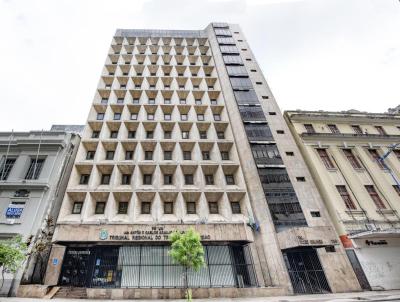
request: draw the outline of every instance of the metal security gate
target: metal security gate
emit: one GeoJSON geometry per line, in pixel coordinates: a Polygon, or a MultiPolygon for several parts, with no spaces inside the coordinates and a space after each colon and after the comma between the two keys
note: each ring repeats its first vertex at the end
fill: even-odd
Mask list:
{"type": "Polygon", "coordinates": [[[329,285],[327,281],[317,253],[313,248],[302,248],[300,249],[288,250],[283,253],[284,259],[289,273],[293,288],[295,294],[314,294],[327,293],[331,292],[329,285]]]}
{"type": "Polygon", "coordinates": [[[89,276],[91,272],[91,267],[90,258],[92,251],[88,248],[76,248],[74,249],[67,249],[64,259],[61,273],[59,283],[60,285],[78,287],[87,287],[89,283],[89,276]]]}
{"type": "Polygon", "coordinates": [[[346,249],[346,253],[348,257],[354,271],[362,289],[365,290],[371,290],[370,284],[369,283],[361,266],[356,255],[354,250],[350,249],[346,249]]]}

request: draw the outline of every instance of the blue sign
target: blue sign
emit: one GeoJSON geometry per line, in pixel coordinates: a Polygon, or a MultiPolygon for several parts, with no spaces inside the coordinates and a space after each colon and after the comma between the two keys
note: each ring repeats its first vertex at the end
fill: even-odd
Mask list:
{"type": "Polygon", "coordinates": [[[53,258],[52,260],[52,264],[54,265],[58,265],[59,261],[57,258],[53,258]]]}
{"type": "Polygon", "coordinates": [[[6,218],[20,218],[22,214],[23,210],[23,207],[14,207],[11,205],[7,208],[6,213],[6,218]]]}

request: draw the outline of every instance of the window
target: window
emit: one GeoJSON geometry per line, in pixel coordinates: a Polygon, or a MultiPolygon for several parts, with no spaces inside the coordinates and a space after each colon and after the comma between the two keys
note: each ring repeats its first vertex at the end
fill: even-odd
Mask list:
{"type": "Polygon", "coordinates": [[[109,174],[103,174],[101,178],[101,185],[108,185],[110,182],[111,175],[109,174]]]}
{"type": "Polygon", "coordinates": [[[82,210],[83,202],[74,202],[72,209],[72,214],[80,214],[82,210]]]}
{"type": "Polygon", "coordinates": [[[106,154],[106,160],[113,160],[115,152],[113,151],[107,151],[106,154]]]}
{"type": "Polygon", "coordinates": [[[133,98],[132,103],[135,104],[139,104],[139,99],[137,98],[133,98]]]}
{"type": "Polygon", "coordinates": [[[131,181],[131,174],[122,174],[121,184],[124,185],[129,185],[131,181]]]}
{"type": "Polygon", "coordinates": [[[225,139],[225,137],[224,132],[220,131],[218,131],[217,134],[218,139],[225,139]]]}
{"type": "Polygon", "coordinates": [[[155,99],[153,98],[149,98],[148,103],[149,104],[155,104],[155,99]]]}
{"type": "Polygon", "coordinates": [[[128,138],[135,138],[136,132],[134,131],[129,131],[128,134],[128,138]]]}
{"type": "Polygon", "coordinates": [[[296,177],[296,180],[299,182],[305,182],[305,177],[296,177]]]}
{"type": "Polygon", "coordinates": [[[172,185],[173,183],[173,175],[171,174],[164,174],[164,185],[172,185]]]}
{"type": "Polygon", "coordinates": [[[164,134],[164,139],[171,139],[172,135],[172,132],[170,131],[165,131],[164,134]]]}
{"type": "Polygon", "coordinates": [[[119,202],[118,205],[118,214],[127,214],[128,210],[128,202],[119,202]]]}
{"type": "Polygon", "coordinates": [[[203,151],[202,154],[202,159],[205,160],[210,160],[210,152],[208,151],[203,151]]]}
{"type": "Polygon", "coordinates": [[[351,198],[351,197],[346,188],[346,186],[342,185],[337,185],[336,187],[341,197],[344,202],[347,209],[351,210],[355,210],[356,208],[356,207],[351,198]]]}
{"type": "Polygon", "coordinates": [[[200,99],[196,99],[195,102],[196,105],[202,105],[202,100],[200,99]]]}
{"type": "Polygon", "coordinates": [[[141,214],[150,214],[151,212],[151,203],[149,202],[142,202],[141,205],[141,214]]]}
{"type": "Polygon", "coordinates": [[[310,211],[311,216],[314,217],[321,217],[321,215],[319,211],[310,211]]]}
{"type": "Polygon", "coordinates": [[[172,151],[164,151],[164,160],[172,160],[172,151]]]}
{"type": "Polygon", "coordinates": [[[397,185],[393,185],[393,187],[397,194],[400,196],[400,187],[397,185]]]}
{"type": "Polygon", "coordinates": [[[327,149],[317,149],[317,152],[320,157],[326,168],[330,169],[334,169],[335,167],[332,162],[326,150],[327,149]]]}
{"type": "Polygon", "coordinates": [[[231,206],[232,214],[241,214],[241,211],[240,202],[231,202],[231,206]]]}
{"type": "Polygon", "coordinates": [[[146,185],[151,185],[152,183],[152,174],[144,174],[143,177],[143,184],[146,185]]]}
{"type": "MultiPolygon", "coordinates": [[[[171,99],[167,98],[165,99],[164,100],[164,104],[171,104],[171,99]]],[[[165,88],[167,88],[166,86],[165,88]]],[[[169,89],[169,86],[168,87],[169,89]]]]}
{"type": "Polygon", "coordinates": [[[221,153],[221,159],[223,160],[227,160],[231,159],[229,157],[229,152],[225,151],[221,151],[220,155],[221,153]]]}
{"type": "Polygon", "coordinates": [[[138,116],[138,114],[136,113],[131,113],[130,119],[133,120],[137,120],[138,116]]]}
{"type": "Polygon", "coordinates": [[[358,125],[353,125],[351,126],[355,134],[363,134],[361,127],[358,125]]]}
{"type": "Polygon", "coordinates": [[[234,65],[243,65],[243,62],[240,56],[241,55],[223,55],[223,59],[225,64],[234,65]]]}
{"type": "Polygon", "coordinates": [[[365,187],[371,198],[374,202],[377,208],[380,209],[386,209],[386,207],[384,203],[377,192],[376,191],[373,185],[365,185],[365,187]]]}
{"type": "Polygon", "coordinates": [[[218,203],[216,202],[208,202],[209,209],[209,213],[212,214],[218,214],[219,212],[218,203]]]}
{"type": "Polygon", "coordinates": [[[207,185],[214,185],[214,178],[212,174],[207,174],[209,175],[205,175],[206,186],[207,185]]]}
{"type": "Polygon", "coordinates": [[[10,173],[16,161],[16,159],[14,158],[7,158],[6,160],[4,156],[1,161],[0,168],[0,180],[7,180],[10,173]]]}
{"type": "Polygon", "coordinates": [[[153,158],[153,151],[145,151],[145,160],[152,160],[153,158]]]}
{"type": "Polygon", "coordinates": [[[210,102],[211,105],[217,105],[218,104],[216,99],[211,99],[210,102]]]}
{"type": "Polygon", "coordinates": [[[125,152],[125,160],[132,160],[133,158],[133,156],[134,152],[129,150],[125,152]]]}
{"type": "Polygon", "coordinates": [[[289,152],[285,152],[286,156],[294,156],[294,152],[290,152],[289,150],[289,152]]]}
{"type": "Polygon", "coordinates": [[[189,139],[189,131],[182,131],[182,139],[189,139]]]}
{"type": "Polygon", "coordinates": [[[173,202],[164,202],[164,214],[173,214],[173,202]]]}
{"type": "Polygon", "coordinates": [[[96,202],[95,210],[95,214],[104,214],[105,210],[105,204],[107,203],[103,202],[96,202]]]}
{"type": "Polygon", "coordinates": [[[248,76],[246,68],[243,66],[226,66],[227,71],[229,76],[248,76]]]}
{"type": "Polygon", "coordinates": [[[235,184],[235,180],[233,175],[225,175],[226,183],[228,185],[233,185],[235,184]]]}
{"type": "Polygon", "coordinates": [[[114,118],[112,119],[116,120],[120,120],[121,118],[121,113],[114,113],[114,118]]]}
{"type": "Polygon", "coordinates": [[[93,131],[92,134],[92,136],[90,137],[95,138],[99,138],[100,132],[101,131],[93,131]]]}
{"type": "Polygon", "coordinates": [[[186,174],[184,175],[185,181],[185,185],[193,185],[194,183],[194,181],[193,174],[186,174]]]}
{"type": "Polygon", "coordinates": [[[110,138],[117,138],[118,136],[118,131],[111,131],[110,134],[110,138]]]}
{"type": "Polygon", "coordinates": [[[188,119],[188,115],[186,114],[181,114],[181,120],[183,121],[187,121],[188,119]]]}
{"type": "Polygon", "coordinates": [[[108,103],[108,99],[106,98],[102,98],[101,100],[101,104],[107,104],[108,103]]]}
{"type": "Polygon", "coordinates": [[[316,133],[314,128],[312,124],[304,124],[304,125],[306,132],[311,134],[312,133],[316,133]]]}
{"type": "Polygon", "coordinates": [[[146,138],[151,139],[155,138],[154,137],[154,132],[152,131],[147,131],[146,134],[146,138]]]}
{"type": "Polygon", "coordinates": [[[362,167],[358,160],[354,155],[351,149],[343,149],[343,152],[350,163],[354,169],[361,169],[362,167]]]}
{"type": "Polygon", "coordinates": [[[147,120],[154,120],[154,114],[148,114],[147,116],[147,120]]]}
{"type": "Polygon", "coordinates": [[[381,126],[375,126],[375,128],[378,132],[380,135],[386,135],[386,133],[383,127],[381,126]]]}
{"type": "Polygon", "coordinates": [[[205,131],[201,131],[199,132],[200,136],[200,139],[207,139],[207,132],[205,131]]]}
{"type": "Polygon", "coordinates": [[[79,185],[80,184],[84,184],[84,185],[88,184],[90,176],[90,174],[81,174],[80,179],[79,185]]]}
{"type": "Polygon", "coordinates": [[[122,98],[118,98],[117,101],[118,104],[122,104],[124,101],[124,99],[122,98]]]}
{"type": "Polygon", "coordinates": [[[183,159],[186,160],[191,160],[191,151],[183,151],[183,159]]]}
{"type": "Polygon", "coordinates": [[[334,124],[329,124],[327,125],[331,132],[332,133],[336,134],[340,133],[340,132],[336,125],[334,124]]]}
{"type": "Polygon", "coordinates": [[[171,120],[171,114],[164,114],[164,120],[171,120]]]}
{"type": "Polygon", "coordinates": [[[45,160],[46,159],[39,159],[31,158],[30,166],[29,167],[27,172],[25,176],[25,179],[38,179],[44,164],[45,160]]]}
{"type": "Polygon", "coordinates": [[[194,202],[186,202],[186,208],[187,214],[196,214],[196,203],[194,202]]]}
{"type": "Polygon", "coordinates": [[[204,114],[197,114],[197,120],[200,121],[204,121],[204,114]]]}
{"type": "Polygon", "coordinates": [[[368,149],[369,152],[374,161],[377,163],[380,168],[384,169],[384,166],[380,160],[380,156],[377,150],[375,149],[368,149]]]}
{"type": "Polygon", "coordinates": [[[277,134],[284,134],[284,130],[277,130],[277,134]]]}
{"type": "Polygon", "coordinates": [[[97,120],[103,120],[104,118],[104,113],[97,113],[97,120]]]}

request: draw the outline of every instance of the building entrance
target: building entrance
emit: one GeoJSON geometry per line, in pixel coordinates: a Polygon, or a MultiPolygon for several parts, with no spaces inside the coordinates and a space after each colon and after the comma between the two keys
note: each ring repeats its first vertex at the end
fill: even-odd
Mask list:
{"type": "Polygon", "coordinates": [[[283,253],[284,259],[289,273],[293,288],[295,294],[314,294],[327,293],[331,292],[330,288],[316,251],[312,248],[303,248],[299,249],[288,250],[283,253]]]}

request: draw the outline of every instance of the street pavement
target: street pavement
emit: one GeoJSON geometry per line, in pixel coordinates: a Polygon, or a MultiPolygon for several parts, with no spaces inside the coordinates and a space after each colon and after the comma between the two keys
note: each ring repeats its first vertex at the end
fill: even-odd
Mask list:
{"type": "MultiPolygon", "coordinates": [[[[248,298],[237,298],[233,299],[229,298],[201,299],[194,299],[193,302],[321,302],[339,302],[366,301],[364,302],[373,301],[400,301],[400,290],[396,290],[392,291],[368,291],[356,293],[343,293],[335,294],[313,295],[282,296],[272,297],[248,298]]],[[[0,297],[0,302],[30,302],[43,301],[43,299],[24,298],[12,297],[13,298],[0,297]]],[[[73,302],[84,301],[81,299],[52,299],[52,301],[63,302],[73,302]]],[[[165,300],[133,300],[136,302],[159,302],[165,300]]],[[[94,300],[86,299],[85,302],[92,302],[111,301],[98,299],[94,300]]],[[[185,300],[181,299],[179,300],[167,300],[170,302],[184,302],[185,300]]],[[[125,302],[129,300],[111,300],[114,302],[125,302]]]]}

